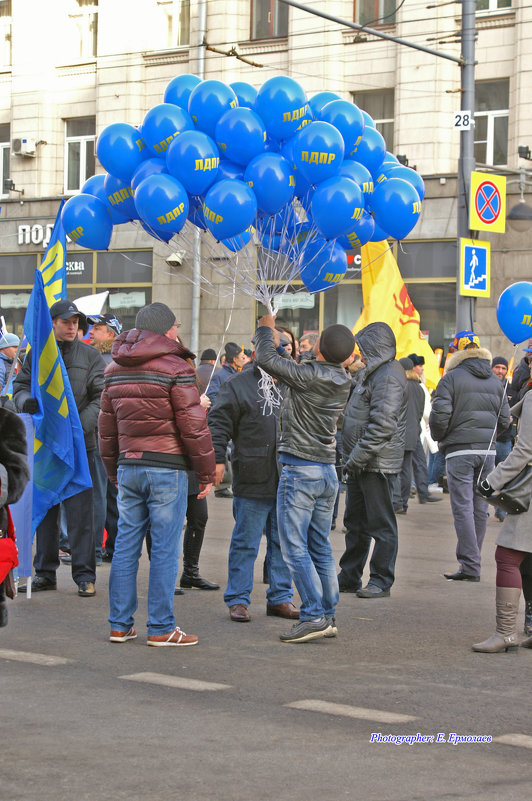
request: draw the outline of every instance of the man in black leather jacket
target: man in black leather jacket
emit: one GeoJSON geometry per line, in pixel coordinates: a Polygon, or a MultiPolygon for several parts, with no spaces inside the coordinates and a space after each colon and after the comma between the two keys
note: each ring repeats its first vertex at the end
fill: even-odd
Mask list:
{"type": "Polygon", "coordinates": [[[407,382],[404,369],[395,359],[396,351],[395,335],[387,323],[378,322],[370,324],[357,333],[355,339],[366,366],[358,371],[344,418],[342,436],[344,467],[347,477],[346,507],[344,521],[346,528],[346,549],[340,561],[339,587],[342,592],[355,592],[361,598],[388,597],[394,580],[398,540],[397,524],[393,507],[393,489],[403,461],[407,413],[407,382]],[[370,576],[367,586],[362,589],[362,576],[373,538],[375,542],[370,563],[370,576]]]}
{"type": "Polygon", "coordinates": [[[336,635],[335,608],[338,601],[338,585],[329,536],[338,483],[335,467],[337,421],[347,402],[351,381],[342,365],[352,357],[355,338],[345,326],[333,325],[324,330],[315,346],[316,359],[299,364],[278,355],[276,348],[279,340],[272,315],[261,318],[254,338],[256,359],[259,366],[286,386],[287,390],[281,409],[279,459],[283,466],[277,496],[277,518],[282,552],[301,598],[300,619],[288,634],[279,636],[283,642],[300,642],[336,635]]]}
{"type": "MultiPolygon", "coordinates": [[[[83,429],[91,477],[94,483],[96,478],[95,457],[97,446],[97,427],[105,364],[100,354],[93,348],[80,341],[77,335],[79,320],[83,315],[71,301],[61,300],[53,304],[50,310],[54,332],[66,369],[83,429]]],[[[78,594],[82,597],[95,596],[95,546],[93,512],[93,491],[91,487],[63,501],[66,514],[69,539],[72,553],[72,576],[78,587],[78,594]]],[[[56,571],[59,566],[60,505],[58,504],[48,511],[36,530],[36,551],[34,559],[35,577],[32,582],[32,592],[56,589],[56,571]]],[[[32,414],[38,411],[37,401],[31,397],[31,369],[32,351],[30,351],[14,383],[13,399],[18,410],[32,414]]],[[[26,587],[20,587],[18,591],[25,591],[26,587]]]]}

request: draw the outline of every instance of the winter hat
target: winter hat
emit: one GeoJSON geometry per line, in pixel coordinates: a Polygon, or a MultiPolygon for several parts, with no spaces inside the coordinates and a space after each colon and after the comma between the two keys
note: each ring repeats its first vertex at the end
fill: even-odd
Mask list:
{"type": "Polygon", "coordinates": [[[467,349],[469,346],[473,345],[479,348],[480,344],[479,337],[471,330],[466,330],[457,332],[453,340],[453,346],[459,351],[467,349]]]}
{"type": "Polygon", "coordinates": [[[491,366],[492,366],[492,368],[497,365],[503,365],[508,368],[508,362],[505,358],[501,356],[498,356],[493,358],[491,366]]]}
{"type": "Polygon", "coordinates": [[[423,356],[418,355],[414,353],[408,355],[408,359],[409,359],[413,362],[413,366],[422,366],[425,364],[425,360],[423,356]]]}
{"type": "Polygon", "coordinates": [[[135,325],[136,329],[146,330],[163,335],[176,323],[176,319],[175,315],[165,303],[155,302],[140,309],[136,316],[135,325]]]}
{"type": "Polygon", "coordinates": [[[231,363],[236,356],[242,352],[242,348],[234,342],[227,342],[224,347],[225,354],[227,362],[231,363]]]}
{"type": "Polygon", "coordinates": [[[404,357],[399,360],[399,362],[405,371],[414,369],[414,364],[413,360],[409,357],[404,357]]]}
{"type": "Polygon", "coordinates": [[[326,361],[337,364],[341,363],[353,353],[355,345],[355,339],[350,329],[343,325],[339,324],[334,324],[327,327],[321,334],[319,342],[319,350],[326,361]]]}
{"type": "Polygon", "coordinates": [[[74,316],[83,317],[83,313],[79,311],[76,305],[72,302],[66,299],[62,299],[55,302],[50,308],[50,313],[53,320],[58,317],[62,319],[69,319],[74,316]]]}
{"type": "Polygon", "coordinates": [[[200,358],[200,361],[212,361],[216,360],[216,353],[214,349],[208,348],[203,351],[200,358]]]}
{"type": "Polygon", "coordinates": [[[0,337],[0,350],[9,347],[16,347],[20,344],[20,340],[18,336],[13,333],[7,332],[0,337]]]}

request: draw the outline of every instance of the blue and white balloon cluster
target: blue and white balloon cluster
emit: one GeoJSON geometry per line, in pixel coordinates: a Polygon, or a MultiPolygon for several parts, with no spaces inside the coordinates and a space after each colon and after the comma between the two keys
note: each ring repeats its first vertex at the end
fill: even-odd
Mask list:
{"type": "Polygon", "coordinates": [[[404,238],[417,223],[424,194],[424,184],[418,173],[398,163],[367,113],[331,92],[320,92],[308,100],[299,83],[283,75],[267,80],[258,91],[245,82],[227,84],[186,74],[174,78],[165,89],[164,101],[149,110],[139,128],[120,122],[107,126],[98,137],[97,156],[108,174],[94,176],[65,205],[61,219],[69,237],[84,247],[107,250],[114,225],[137,219],[153,237],[167,242],[180,232],[187,220],[236,252],[252,239],[269,250],[282,250],[295,263],[308,290],[314,292],[336,285],[347,270],[346,250],[375,240],[404,238]]]}

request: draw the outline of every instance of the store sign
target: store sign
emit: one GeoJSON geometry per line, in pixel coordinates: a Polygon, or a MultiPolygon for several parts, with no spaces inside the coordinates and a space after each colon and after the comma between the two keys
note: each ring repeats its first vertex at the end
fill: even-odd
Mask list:
{"type": "Polygon", "coordinates": [[[139,291],[135,292],[119,292],[112,294],[110,294],[108,300],[110,309],[136,308],[140,308],[144,306],[146,302],[146,295],[145,291],[139,291]]]}
{"type": "Polygon", "coordinates": [[[12,309],[27,308],[30,297],[30,293],[7,293],[0,295],[0,306],[5,309],[12,309]]]}
{"type": "Polygon", "coordinates": [[[54,223],[50,223],[45,225],[37,224],[30,225],[28,224],[20,224],[18,227],[18,245],[38,245],[42,244],[45,249],[48,244],[54,227],[54,223]]]}
{"type": "Polygon", "coordinates": [[[274,296],[272,304],[276,309],[291,308],[289,309],[301,308],[312,309],[315,305],[315,297],[307,292],[299,292],[301,293],[287,294],[274,296]]]}
{"type": "MultiPolygon", "coordinates": [[[[77,259],[79,260],[66,261],[66,270],[67,274],[74,275],[84,275],[86,267],[85,261],[82,259],[77,259]]],[[[91,263],[92,265],[92,258],[91,263]]]]}

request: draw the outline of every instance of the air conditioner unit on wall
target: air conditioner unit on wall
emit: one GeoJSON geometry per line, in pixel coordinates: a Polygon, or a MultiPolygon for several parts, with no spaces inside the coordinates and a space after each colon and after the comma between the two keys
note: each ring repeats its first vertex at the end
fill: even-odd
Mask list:
{"type": "Polygon", "coordinates": [[[26,138],[14,138],[12,141],[12,154],[17,156],[34,157],[36,156],[36,143],[34,139],[26,138]]]}

